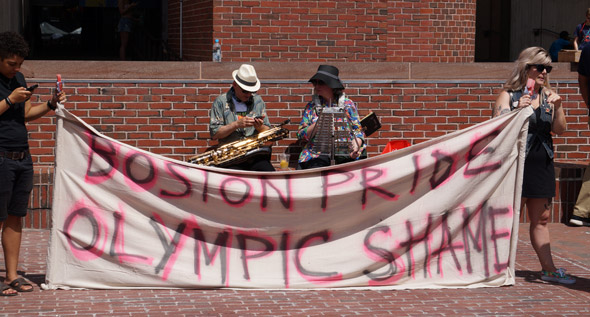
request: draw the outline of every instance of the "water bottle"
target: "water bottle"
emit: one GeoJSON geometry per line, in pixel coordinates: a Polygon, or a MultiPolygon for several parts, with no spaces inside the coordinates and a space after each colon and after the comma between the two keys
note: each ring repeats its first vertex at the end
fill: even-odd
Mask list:
{"type": "Polygon", "coordinates": [[[216,62],[221,62],[222,55],[221,54],[221,44],[219,43],[219,39],[215,39],[215,42],[213,46],[213,61],[216,62]]]}

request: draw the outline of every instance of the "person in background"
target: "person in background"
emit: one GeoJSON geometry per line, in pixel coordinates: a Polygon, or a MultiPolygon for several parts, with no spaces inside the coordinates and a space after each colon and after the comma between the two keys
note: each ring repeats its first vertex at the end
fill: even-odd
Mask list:
{"type": "MultiPolygon", "coordinates": [[[[570,224],[578,226],[590,226],[590,167],[586,167],[583,178],[583,182],[576,203],[574,207],[573,214],[569,221],[570,224]]],[[[589,109],[588,123],[590,127],[590,44],[582,49],[578,65],[578,82],[581,95],[585,104],[589,109]]]]}
{"type": "Polygon", "coordinates": [[[63,91],[59,93],[55,92],[47,101],[33,105],[30,99],[34,91],[26,90],[27,84],[20,69],[29,51],[28,45],[19,34],[12,32],[1,32],[0,37],[0,226],[2,230],[2,246],[4,255],[6,274],[4,282],[0,284],[0,296],[15,296],[19,292],[29,292],[34,290],[32,284],[18,275],[17,271],[22,234],[22,218],[26,216],[29,199],[33,186],[33,165],[28,142],[28,134],[25,122],[42,117],[49,112],[56,109],[57,103],[66,101],[66,96],[63,91]]]}
{"type": "Polygon", "coordinates": [[[366,146],[364,133],[362,129],[357,108],[354,102],[344,95],[344,87],[339,77],[339,69],[330,65],[320,65],[315,75],[312,76],[309,81],[313,84],[314,90],[314,94],[311,101],[307,104],[304,110],[302,119],[298,127],[297,136],[299,140],[306,142],[299,158],[299,169],[306,169],[327,166],[331,166],[331,158],[330,153],[321,153],[316,147],[316,142],[319,134],[315,133],[316,125],[318,118],[318,107],[345,107],[347,126],[351,132],[348,141],[350,144],[350,152],[342,154],[349,156],[347,158],[335,163],[343,163],[359,159],[366,146]]]}
{"type": "Polygon", "coordinates": [[[582,50],[590,41],[590,8],[588,8],[586,12],[586,20],[582,23],[578,25],[575,30],[574,46],[574,50],[582,50]]]}
{"type": "MultiPolygon", "coordinates": [[[[212,106],[210,114],[210,123],[209,127],[211,138],[219,141],[219,145],[222,145],[245,138],[254,136],[261,132],[270,129],[270,122],[266,115],[266,107],[264,102],[261,97],[256,93],[260,87],[260,82],[252,65],[244,64],[238,69],[232,72],[232,76],[234,80],[232,86],[228,92],[217,97],[212,106]]],[[[227,167],[233,169],[257,171],[276,171],[270,161],[271,152],[267,155],[255,156],[243,162],[227,167]]]]}
{"type": "Polygon", "coordinates": [[[553,62],[558,62],[558,53],[563,49],[568,49],[572,48],[572,44],[570,42],[569,38],[569,34],[567,31],[563,31],[559,33],[559,38],[554,41],[551,45],[549,51],[552,61],[553,62]]]}
{"type": "Polygon", "coordinates": [[[120,35],[120,45],[119,54],[120,60],[126,60],[127,57],[126,54],[130,36],[133,28],[134,18],[133,13],[139,2],[133,2],[130,0],[118,0],[118,7],[120,15],[120,18],[117,29],[120,35]]]}
{"type": "Polygon", "coordinates": [[[541,280],[566,284],[574,284],[576,279],[566,274],[564,269],[555,266],[552,258],[548,225],[551,212],[552,199],[555,195],[555,175],[553,159],[554,155],[552,137],[551,133],[560,134],[566,130],[566,122],[562,104],[562,98],[551,89],[548,75],[552,70],[550,54],[542,47],[530,47],[521,52],[509,79],[505,83],[503,89],[496,101],[492,112],[493,118],[513,110],[531,106],[535,112],[530,116],[527,139],[522,190],[521,210],[526,209],[530,219],[530,239],[542,267],[541,280]],[[528,78],[534,80],[534,91],[525,91],[528,78]]]}

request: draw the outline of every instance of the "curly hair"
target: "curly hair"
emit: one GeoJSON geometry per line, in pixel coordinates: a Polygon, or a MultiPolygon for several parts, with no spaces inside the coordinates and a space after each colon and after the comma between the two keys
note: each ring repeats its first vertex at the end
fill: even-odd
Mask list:
{"type": "Polygon", "coordinates": [[[9,31],[5,32],[0,32],[0,59],[5,60],[3,59],[9,58],[16,55],[23,58],[27,57],[29,53],[29,48],[27,43],[21,35],[14,32],[9,31]]]}

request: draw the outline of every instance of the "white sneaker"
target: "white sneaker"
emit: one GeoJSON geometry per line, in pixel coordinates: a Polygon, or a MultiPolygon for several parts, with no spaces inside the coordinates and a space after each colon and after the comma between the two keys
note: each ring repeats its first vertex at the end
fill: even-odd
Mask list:
{"type": "Polygon", "coordinates": [[[569,221],[569,222],[571,225],[580,226],[590,226],[590,219],[588,218],[584,218],[576,216],[572,216],[572,217],[569,221]]]}

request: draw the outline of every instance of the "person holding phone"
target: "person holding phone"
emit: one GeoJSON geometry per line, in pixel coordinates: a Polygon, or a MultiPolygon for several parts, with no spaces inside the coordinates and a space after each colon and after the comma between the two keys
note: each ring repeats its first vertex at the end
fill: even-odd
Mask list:
{"type": "Polygon", "coordinates": [[[4,282],[0,284],[0,296],[15,296],[19,292],[29,292],[34,290],[32,284],[18,275],[17,271],[22,233],[22,218],[26,216],[29,198],[33,185],[33,165],[29,148],[26,122],[40,118],[49,112],[56,109],[57,104],[66,100],[66,95],[63,91],[59,93],[55,93],[42,103],[33,104],[30,99],[37,85],[28,88],[24,77],[20,69],[29,50],[26,42],[19,34],[12,32],[1,32],[0,37],[0,221],[2,245],[4,255],[6,276],[4,282]]]}
{"type": "MultiPolygon", "coordinates": [[[[244,64],[238,69],[233,71],[232,76],[234,80],[229,91],[217,97],[212,106],[210,114],[210,122],[209,127],[211,138],[219,141],[219,146],[242,139],[252,137],[263,131],[270,129],[270,123],[266,113],[266,107],[264,102],[261,97],[257,93],[260,87],[260,83],[253,65],[244,64]]],[[[270,161],[271,153],[270,146],[266,148],[267,155],[260,155],[250,158],[243,162],[227,167],[234,169],[260,171],[276,171],[270,161]]]]}
{"type": "Polygon", "coordinates": [[[566,274],[564,269],[556,267],[552,258],[548,225],[551,212],[552,199],[555,195],[555,175],[553,158],[554,154],[552,138],[552,133],[560,134],[566,131],[566,123],[564,111],[562,107],[562,99],[549,85],[549,74],[552,70],[550,54],[542,47],[530,47],[521,52],[509,79],[505,82],[504,86],[492,110],[492,116],[495,117],[516,109],[527,107],[532,107],[534,111],[529,120],[522,189],[521,211],[526,205],[526,210],[530,219],[530,239],[541,265],[541,280],[566,284],[575,284],[576,279],[566,274]],[[534,82],[531,89],[526,87],[528,81],[534,82]]]}

